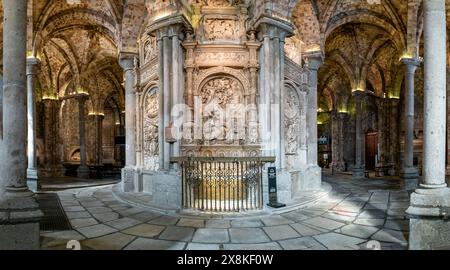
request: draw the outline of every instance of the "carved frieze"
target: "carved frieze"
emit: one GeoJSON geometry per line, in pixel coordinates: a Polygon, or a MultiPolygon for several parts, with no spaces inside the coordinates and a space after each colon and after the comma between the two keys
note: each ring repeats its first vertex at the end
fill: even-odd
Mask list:
{"type": "Polygon", "coordinates": [[[300,87],[302,91],[307,91],[309,83],[309,70],[303,68],[299,65],[288,58],[286,58],[285,65],[285,77],[296,84],[300,87]]]}
{"type": "Polygon", "coordinates": [[[204,27],[203,38],[204,41],[214,42],[215,41],[238,41],[240,36],[239,22],[235,20],[231,19],[222,19],[213,18],[209,19],[205,19],[203,26],[204,27]]]}
{"type": "Polygon", "coordinates": [[[249,55],[247,51],[222,52],[218,52],[198,51],[195,56],[197,65],[202,66],[213,66],[219,64],[226,66],[246,66],[249,61],[249,55]]]}

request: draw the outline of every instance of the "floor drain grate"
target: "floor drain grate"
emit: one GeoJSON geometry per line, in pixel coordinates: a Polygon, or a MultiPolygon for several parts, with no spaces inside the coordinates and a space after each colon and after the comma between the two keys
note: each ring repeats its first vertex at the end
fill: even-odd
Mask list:
{"type": "Polygon", "coordinates": [[[59,231],[72,230],[72,227],[64,211],[57,194],[46,193],[44,194],[37,194],[37,199],[40,208],[44,215],[40,222],[40,229],[43,231],[59,231]]]}

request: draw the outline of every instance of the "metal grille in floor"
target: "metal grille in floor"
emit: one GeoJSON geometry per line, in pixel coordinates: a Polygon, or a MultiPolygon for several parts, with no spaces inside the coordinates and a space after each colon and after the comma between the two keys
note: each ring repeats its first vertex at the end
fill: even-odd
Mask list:
{"type": "Polygon", "coordinates": [[[45,216],[41,219],[40,226],[40,230],[45,231],[59,231],[72,230],[71,225],[64,211],[57,194],[47,193],[43,193],[41,194],[37,194],[37,199],[40,208],[44,215],[45,216]]]}

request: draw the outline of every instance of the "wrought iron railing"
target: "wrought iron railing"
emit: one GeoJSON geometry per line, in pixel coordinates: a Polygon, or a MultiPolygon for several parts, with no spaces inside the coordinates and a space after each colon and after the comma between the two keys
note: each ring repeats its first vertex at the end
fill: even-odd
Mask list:
{"type": "Polygon", "coordinates": [[[274,157],[227,158],[197,157],[182,157],[178,158],[172,158],[172,163],[179,163],[182,173],[182,201],[184,209],[193,209],[205,211],[222,212],[233,212],[262,209],[263,205],[263,188],[262,181],[264,164],[276,162],[274,157]]]}

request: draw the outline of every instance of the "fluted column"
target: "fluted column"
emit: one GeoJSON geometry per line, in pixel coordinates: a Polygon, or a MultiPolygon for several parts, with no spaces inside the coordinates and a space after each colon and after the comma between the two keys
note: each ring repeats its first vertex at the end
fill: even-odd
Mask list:
{"type": "Polygon", "coordinates": [[[363,101],[364,93],[363,91],[357,91],[359,90],[353,92],[355,100],[356,108],[355,141],[355,164],[353,170],[353,177],[358,178],[363,178],[365,175],[365,165],[363,161],[364,139],[362,125],[362,116],[363,110],[362,105],[363,101]]]}
{"type": "Polygon", "coordinates": [[[31,190],[35,192],[39,189],[38,176],[37,162],[36,149],[36,120],[35,87],[34,88],[35,83],[34,81],[39,63],[39,60],[35,58],[27,58],[27,68],[26,72],[27,78],[27,124],[28,131],[27,150],[28,159],[27,178],[28,186],[31,190]]]}
{"type": "Polygon", "coordinates": [[[403,59],[402,61],[404,65],[405,73],[405,79],[406,91],[405,98],[405,118],[406,122],[405,135],[405,147],[403,161],[403,167],[401,173],[401,177],[405,180],[405,184],[407,189],[415,189],[418,184],[418,177],[419,177],[417,168],[414,167],[414,104],[415,100],[414,91],[414,79],[415,72],[420,63],[417,59],[403,59]]]}
{"type": "Polygon", "coordinates": [[[89,167],[87,166],[86,143],[86,123],[85,104],[88,98],[88,96],[83,94],[78,94],[77,99],[79,107],[79,130],[80,152],[80,165],[78,169],[77,170],[77,177],[85,179],[89,178],[90,172],[89,167]]]}
{"type": "Polygon", "coordinates": [[[27,187],[27,125],[26,48],[27,0],[3,0],[3,7],[3,93],[3,107],[2,132],[0,142],[0,249],[39,249],[39,220],[42,215],[35,200],[34,195],[27,187]]]}
{"type": "Polygon", "coordinates": [[[438,249],[447,248],[450,241],[450,222],[447,221],[450,207],[450,193],[445,180],[445,160],[446,152],[445,148],[446,122],[446,17],[445,0],[424,0],[424,7],[424,82],[424,93],[425,97],[424,120],[424,162],[423,166],[424,176],[419,188],[411,196],[411,205],[407,212],[410,216],[410,232],[409,245],[410,249],[438,249]]]}

